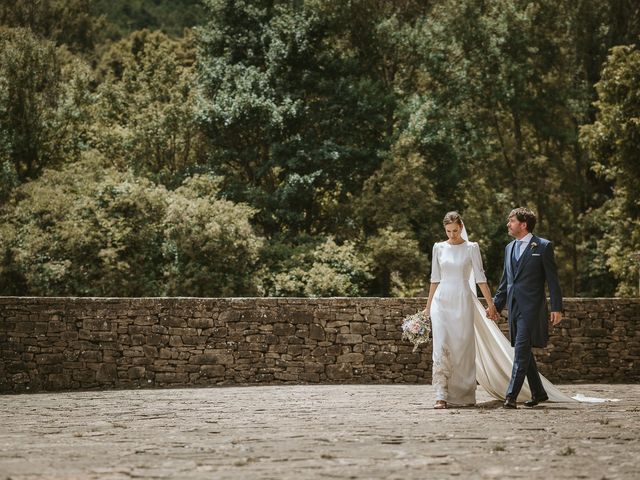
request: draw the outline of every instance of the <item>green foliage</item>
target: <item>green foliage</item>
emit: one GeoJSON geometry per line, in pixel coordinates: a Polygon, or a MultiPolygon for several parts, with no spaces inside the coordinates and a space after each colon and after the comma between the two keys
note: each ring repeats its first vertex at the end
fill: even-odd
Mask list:
{"type": "Polygon", "coordinates": [[[93,51],[98,34],[104,25],[102,19],[92,14],[90,10],[91,0],[48,0],[44,1],[28,0],[4,0],[0,5],[0,25],[17,28],[26,28],[38,36],[51,41],[58,45],[64,45],[72,51],[78,53],[89,54],[93,51]]]}
{"type": "Polygon", "coordinates": [[[13,207],[4,213],[2,221],[4,232],[1,249],[11,261],[1,273],[3,290],[7,290],[7,270],[20,273],[27,292],[34,295],[141,296],[157,294],[162,278],[161,243],[165,192],[146,181],[129,174],[121,174],[112,169],[103,169],[93,158],[72,165],[60,171],[46,170],[38,180],[27,183],[17,189],[13,207]]]}
{"type": "Polygon", "coordinates": [[[598,94],[596,122],[581,128],[581,142],[590,155],[593,171],[613,185],[613,196],[601,206],[588,214],[591,221],[602,225],[602,233],[597,242],[598,250],[605,254],[606,265],[618,280],[616,294],[625,296],[633,294],[637,287],[638,272],[640,265],[640,198],[637,193],[640,182],[640,123],[640,98],[637,93],[640,82],[640,53],[635,46],[620,46],[612,49],[602,72],[602,77],[596,86],[598,94]]]}
{"type": "Polygon", "coordinates": [[[85,144],[88,115],[87,107],[91,100],[88,85],[91,79],[91,73],[81,61],[67,55],[63,48],[56,48],[53,43],[40,39],[29,30],[0,27],[0,165],[9,164],[11,169],[20,181],[35,178],[45,167],[58,165],[65,161],[77,159],[85,144]]]}
{"type": "Polygon", "coordinates": [[[16,189],[13,204],[2,212],[0,250],[4,258],[0,271],[0,289],[7,293],[40,295],[151,296],[162,294],[215,296],[251,292],[251,271],[261,242],[248,223],[252,212],[248,207],[215,198],[218,182],[195,176],[173,193],[135,174],[102,167],[103,159],[90,155],[82,161],[75,163],[60,171],[46,170],[41,177],[16,189]]]}
{"type": "Polygon", "coordinates": [[[422,253],[418,242],[411,234],[404,231],[396,231],[391,226],[377,232],[377,234],[369,238],[368,243],[369,255],[373,264],[373,270],[378,281],[378,287],[376,293],[388,296],[407,296],[414,295],[420,292],[428,275],[428,260],[426,255],[422,253]]]}
{"type": "Polygon", "coordinates": [[[255,234],[249,221],[256,212],[247,206],[217,199],[220,181],[209,177],[193,176],[174,192],[163,223],[166,241],[163,248],[169,264],[166,272],[167,294],[181,296],[234,296],[256,294],[257,277],[252,276],[262,242],[255,234]]]}
{"type": "Polygon", "coordinates": [[[480,243],[490,284],[495,287],[502,271],[506,214],[515,206],[526,204],[538,213],[537,233],[554,241],[564,295],[632,295],[636,287],[640,204],[636,192],[640,177],[637,87],[640,83],[640,5],[629,1],[402,0],[394,2],[354,0],[348,2],[245,0],[113,0],[13,0],[0,4],[0,294],[137,295],[413,295],[427,288],[430,247],[444,236],[440,219],[449,209],[461,211],[472,239],[480,243]]]}
{"type": "Polygon", "coordinates": [[[363,182],[380,164],[381,154],[389,142],[390,120],[387,114],[393,110],[393,95],[378,74],[365,70],[372,62],[349,37],[351,30],[338,15],[340,8],[321,3],[255,2],[217,0],[207,2],[210,21],[199,30],[199,64],[203,94],[200,110],[202,124],[212,145],[216,147],[211,158],[211,168],[225,179],[224,192],[236,200],[246,201],[261,211],[256,218],[267,234],[272,235],[284,230],[293,237],[299,234],[341,234],[342,226],[323,214],[328,213],[344,218],[350,215],[349,207],[343,205],[349,197],[359,192],[363,182]]]}
{"type": "Polygon", "coordinates": [[[361,296],[366,294],[372,277],[370,273],[370,263],[365,256],[359,253],[352,242],[348,242],[338,245],[333,238],[329,237],[321,243],[315,244],[311,243],[298,248],[291,257],[282,263],[278,272],[274,273],[268,272],[263,284],[269,289],[263,293],[275,296],[298,296],[311,297],[334,296],[361,296]]]}
{"type": "Polygon", "coordinates": [[[169,186],[179,185],[189,169],[201,161],[204,154],[204,143],[196,125],[194,109],[195,101],[194,69],[195,53],[192,36],[188,36],[174,41],[162,33],[143,30],[132,34],[125,39],[112,45],[102,56],[97,67],[102,82],[97,89],[97,101],[94,107],[96,121],[92,127],[91,144],[115,165],[122,169],[130,167],[137,173],[169,186]]]}
{"type": "Polygon", "coordinates": [[[166,34],[176,37],[182,35],[185,30],[201,23],[203,11],[200,0],[91,0],[91,11],[94,16],[106,16],[107,26],[103,33],[104,37],[114,40],[118,40],[125,37],[137,30],[147,29],[152,30],[160,30],[166,34]]]}

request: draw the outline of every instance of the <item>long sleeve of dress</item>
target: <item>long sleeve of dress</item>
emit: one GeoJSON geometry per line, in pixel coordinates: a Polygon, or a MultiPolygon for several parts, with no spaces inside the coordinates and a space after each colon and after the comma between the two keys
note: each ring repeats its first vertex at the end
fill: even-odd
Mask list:
{"type": "Polygon", "coordinates": [[[474,277],[476,283],[486,283],[487,281],[486,276],[484,272],[481,254],[480,249],[478,243],[473,242],[471,246],[471,255],[474,277]]]}
{"type": "Polygon", "coordinates": [[[439,283],[441,280],[441,275],[440,268],[438,260],[438,243],[435,243],[433,247],[432,256],[431,283],[439,283]]]}

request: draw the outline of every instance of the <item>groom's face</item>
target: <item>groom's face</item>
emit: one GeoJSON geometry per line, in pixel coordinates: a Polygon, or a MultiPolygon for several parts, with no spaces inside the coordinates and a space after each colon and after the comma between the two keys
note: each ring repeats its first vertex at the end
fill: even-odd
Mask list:
{"type": "Polygon", "coordinates": [[[508,234],[514,238],[518,239],[524,236],[528,233],[527,226],[526,222],[521,222],[517,219],[515,215],[509,218],[507,224],[508,234]]]}

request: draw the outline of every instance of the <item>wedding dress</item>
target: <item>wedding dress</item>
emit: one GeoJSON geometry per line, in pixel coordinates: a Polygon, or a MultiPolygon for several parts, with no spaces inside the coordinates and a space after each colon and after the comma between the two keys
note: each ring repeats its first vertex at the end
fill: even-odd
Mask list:
{"type": "Polygon", "coordinates": [[[486,282],[483,270],[479,247],[477,243],[465,242],[455,245],[445,241],[434,244],[431,277],[431,282],[439,284],[432,300],[430,313],[432,329],[433,349],[432,381],[436,394],[436,399],[445,401],[450,404],[462,405],[475,404],[476,378],[476,349],[474,340],[475,332],[474,325],[477,309],[475,304],[478,300],[474,292],[469,287],[467,281],[471,276],[482,282],[486,282]]]}

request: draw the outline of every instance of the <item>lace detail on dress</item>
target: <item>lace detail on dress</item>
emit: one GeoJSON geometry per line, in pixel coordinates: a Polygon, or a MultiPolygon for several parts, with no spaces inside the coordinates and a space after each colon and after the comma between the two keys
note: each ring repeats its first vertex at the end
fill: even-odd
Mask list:
{"type": "Polygon", "coordinates": [[[434,352],[432,370],[432,385],[434,386],[437,400],[447,400],[448,392],[448,385],[451,374],[451,353],[448,348],[442,347],[439,352],[434,352]]]}

